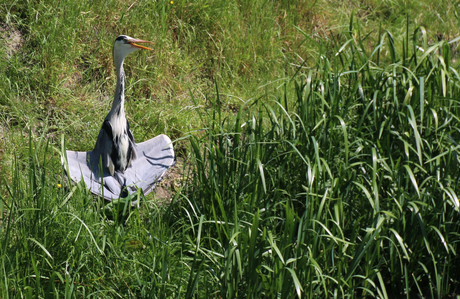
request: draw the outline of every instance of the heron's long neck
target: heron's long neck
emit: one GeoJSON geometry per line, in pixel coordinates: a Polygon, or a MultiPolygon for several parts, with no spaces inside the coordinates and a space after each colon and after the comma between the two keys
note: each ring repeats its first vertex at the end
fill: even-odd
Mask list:
{"type": "Polygon", "coordinates": [[[117,81],[113,104],[112,103],[111,113],[123,114],[124,116],[124,93],[125,75],[123,67],[123,59],[118,62],[115,62],[117,81]]]}

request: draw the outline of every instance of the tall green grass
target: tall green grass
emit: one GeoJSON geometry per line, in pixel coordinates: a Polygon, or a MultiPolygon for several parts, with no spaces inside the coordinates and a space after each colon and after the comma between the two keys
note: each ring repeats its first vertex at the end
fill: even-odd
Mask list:
{"type": "Polygon", "coordinates": [[[349,297],[412,298],[419,296],[430,298],[443,298],[458,293],[459,265],[458,249],[460,208],[458,199],[459,163],[459,79],[457,71],[449,65],[451,44],[443,41],[432,45],[420,44],[419,40],[426,41],[425,31],[419,27],[398,51],[390,32],[382,32],[380,42],[370,51],[363,46],[367,39],[351,23],[349,40],[342,44],[325,44],[325,48],[334,49],[333,55],[320,55],[315,70],[297,76],[283,88],[294,88],[296,97],[290,98],[282,91],[243,105],[234,120],[222,117],[219,95],[212,101],[213,109],[207,114],[208,125],[203,134],[190,138],[193,156],[186,200],[181,201],[184,213],[202,235],[197,238],[197,244],[189,243],[195,259],[202,260],[195,272],[205,286],[209,280],[215,280],[214,291],[224,298],[243,297],[349,297]]]}
{"type": "Polygon", "coordinates": [[[366,48],[367,38],[351,20],[344,43],[331,39],[318,41],[318,57],[313,69],[301,69],[278,89],[266,88],[264,96],[247,101],[233,115],[226,112],[217,81],[215,95],[207,98],[209,108],[196,110],[203,127],[186,137],[190,144],[184,170],[185,181],[168,206],[142,200],[141,209],[130,210],[124,218],[111,217],[100,201],[94,201],[86,188],[66,182],[58,161],[58,149],[49,145],[45,137],[38,142],[23,140],[28,146],[27,156],[17,156],[11,167],[13,175],[2,198],[0,291],[4,297],[190,298],[194,297],[247,298],[299,297],[338,298],[378,297],[383,298],[448,298],[460,295],[459,274],[460,211],[459,194],[460,76],[451,63],[451,49],[458,41],[429,43],[424,28],[409,32],[404,43],[395,43],[390,32],[381,30],[378,41],[371,49],[366,48]]]}
{"type": "Polygon", "coordinates": [[[21,49],[9,57],[3,43],[0,47],[0,293],[2,298],[82,298],[210,298],[288,298],[292,297],[343,298],[454,298],[460,296],[460,272],[459,135],[458,8],[456,1],[364,1],[356,2],[312,1],[254,1],[138,1],[126,4],[118,1],[61,1],[56,3],[17,1],[0,5],[0,26],[12,26],[22,34],[21,49]],[[91,149],[112,97],[114,81],[110,51],[114,37],[121,33],[155,41],[155,52],[134,54],[126,63],[129,84],[127,110],[138,142],[163,132],[172,136],[184,164],[183,177],[169,205],[141,199],[141,207],[117,217],[118,209],[98,201],[81,185],[71,185],[65,178],[58,153],[66,149],[60,138],[64,134],[68,149],[91,149]]]}

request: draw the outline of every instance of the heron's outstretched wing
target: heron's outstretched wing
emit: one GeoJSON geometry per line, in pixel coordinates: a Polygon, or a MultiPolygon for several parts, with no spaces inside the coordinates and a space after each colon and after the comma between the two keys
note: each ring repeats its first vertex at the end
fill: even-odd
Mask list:
{"type": "MultiPolygon", "coordinates": [[[[68,166],[68,171],[67,175],[75,182],[79,182],[83,180],[92,193],[103,197],[108,200],[118,199],[119,198],[135,192],[138,188],[142,188],[144,194],[148,194],[163,177],[167,170],[175,164],[175,156],[173,147],[170,139],[165,135],[159,135],[154,138],[136,145],[137,154],[130,167],[122,173],[116,170],[113,176],[110,173],[109,169],[102,164],[102,176],[100,170],[101,168],[98,162],[99,154],[94,152],[84,152],[66,151],[68,166]]],[[[63,158],[63,163],[65,167],[65,161],[63,158]]]]}
{"type": "Polygon", "coordinates": [[[138,188],[142,188],[144,194],[148,194],[163,177],[168,169],[175,165],[175,153],[170,138],[167,136],[162,134],[144,142],[136,144],[136,156],[131,163],[131,167],[127,168],[124,174],[130,184],[134,183],[138,188]]]}

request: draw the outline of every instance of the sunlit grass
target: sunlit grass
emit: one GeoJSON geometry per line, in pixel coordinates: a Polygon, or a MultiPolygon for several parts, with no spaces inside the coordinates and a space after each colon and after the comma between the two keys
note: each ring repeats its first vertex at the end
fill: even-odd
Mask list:
{"type": "MultiPolygon", "coordinates": [[[[208,224],[210,252],[215,253],[207,265],[220,275],[218,293],[231,297],[247,296],[290,297],[303,293],[307,297],[408,297],[421,296],[441,298],[458,293],[458,242],[459,238],[458,169],[458,112],[459,80],[456,70],[444,63],[450,59],[450,46],[445,42],[434,44],[423,53],[407,51],[400,56],[390,43],[391,64],[377,63],[380,44],[373,53],[361,48],[361,35],[336,48],[337,54],[330,60],[325,57],[318,60],[316,71],[301,76],[285,88],[295,88],[295,98],[273,95],[273,101],[260,99],[249,109],[243,107],[234,122],[222,119],[220,113],[211,112],[207,133],[200,139],[191,138],[193,150],[193,178],[184,208],[191,203],[197,212],[195,223],[208,224]]],[[[213,102],[219,112],[220,101],[217,97],[213,102]]]]}
{"type": "Polygon", "coordinates": [[[31,8],[21,1],[3,9],[6,13],[3,21],[22,29],[24,47],[11,59],[2,61],[4,80],[0,82],[1,165],[0,278],[1,297],[112,298],[274,298],[364,298],[454,298],[460,294],[460,206],[459,202],[460,78],[458,74],[458,40],[449,24],[456,24],[455,5],[444,2],[433,8],[429,2],[368,1],[353,13],[353,3],[347,7],[324,1],[293,4],[289,1],[213,2],[156,1],[127,4],[114,1],[95,3],[62,3],[54,7],[38,2],[31,8]],[[128,78],[127,113],[138,142],[163,132],[172,136],[183,163],[182,178],[175,188],[170,204],[141,200],[141,207],[123,213],[95,199],[82,185],[69,184],[58,159],[62,149],[86,150],[91,148],[112,98],[114,80],[110,53],[113,37],[122,32],[136,37],[155,40],[156,52],[135,54],[126,61],[128,78]],[[386,26],[378,20],[389,12],[393,17],[386,26]],[[438,29],[445,33],[446,40],[437,40],[438,29]],[[324,22],[321,33],[311,22],[324,22]],[[403,13],[417,11],[413,21],[403,13]],[[443,22],[436,21],[436,16],[446,16],[443,22]],[[418,22],[431,23],[422,28],[418,22]]]}

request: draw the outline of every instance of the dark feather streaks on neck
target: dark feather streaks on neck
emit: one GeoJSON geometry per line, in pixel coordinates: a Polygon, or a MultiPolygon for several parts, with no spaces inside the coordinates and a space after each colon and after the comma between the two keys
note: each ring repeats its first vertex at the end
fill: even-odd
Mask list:
{"type": "Polygon", "coordinates": [[[123,69],[122,69],[119,76],[120,84],[120,88],[118,94],[119,101],[121,102],[124,97],[124,91],[125,79],[125,75],[123,69]]]}
{"type": "MultiPolygon", "coordinates": [[[[122,132],[117,132],[118,134],[112,134],[112,138],[113,142],[112,147],[111,158],[115,165],[115,170],[124,172],[123,171],[130,165],[132,160],[136,157],[136,155],[134,147],[135,143],[134,138],[130,130],[128,121],[126,118],[126,126],[122,132]],[[127,135],[129,142],[126,154],[127,161],[127,165],[122,165],[119,154],[119,144],[121,135],[127,135]]],[[[117,104],[116,108],[114,112],[116,114],[117,118],[124,117],[124,95],[125,79],[125,75],[122,64],[118,75],[119,85],[119,89],[117,95],[117,104]]]]}
{"type": "Polygon", "coordinates": [[[122,68],[117,79],[117,86],[114,100],[112,106],[111,112],[112,114],[116,114],[117,117],[120,117],[120,115],[123,109],[124,103],[124,87],[125,83],[124,80],[125,76],[122,68]]]}

